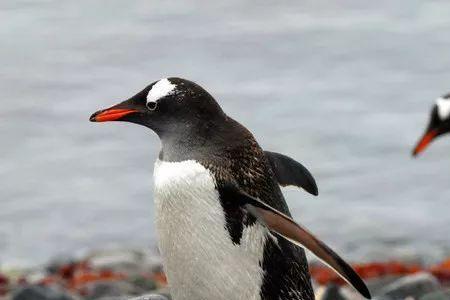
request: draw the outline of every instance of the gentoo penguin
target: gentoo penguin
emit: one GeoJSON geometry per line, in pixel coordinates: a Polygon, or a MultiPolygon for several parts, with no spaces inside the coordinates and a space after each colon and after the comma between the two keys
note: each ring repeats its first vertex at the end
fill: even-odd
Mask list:
{"type": "Polygon", "coordinates": [[[438,98],[432,109],[430,118],[429,123],[426,130],[424,134],[415,147],[412,154],[416,156],[424,150],[434,139],[443,134],[450,132],[450,93],[438,98]]]}
{"type": "Polygon", "coordinates": [[[159,244],[172,296],[176,300],[266,300],[273,299],[288,300],[292,299],[309,300],[314,299],[307,263],[303,247],[308,249],[333,269],[364,296],[370,299],[370,294],[365,284],[349,265],[321,241],[292,219],[279,185],[298,185],[317,195],[317,188],[311,174],[301,165],[289,157],[273,152],[264,152],[249,131],[238,122],[227,116],[212,96],[196,83],[180,78],[165,78],[151,84],[129,99],[110,108],[96,112],[89,119],[94,122],[115,121],[126,121],[142,125],[151,129],[160,137],[162,148],[154,168],[156,226],[159,237],[159,244]]]}

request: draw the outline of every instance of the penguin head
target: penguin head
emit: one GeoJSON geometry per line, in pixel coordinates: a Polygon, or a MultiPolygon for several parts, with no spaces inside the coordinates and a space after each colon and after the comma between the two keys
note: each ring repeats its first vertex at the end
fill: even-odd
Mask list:
{"type": "Polygon", "coordinates": [[[429,123],[425,132],[422,137],[417,144],[413,151],[413,156],[417,156],[419,153],[423,152],[428,145],[437,137],[450,132],[450,93],[437,99],[432,109],[430,118],[429,123]]]}
{"type": "Polygon", "coordinates": [[[198,130],[206,126],[219,118],[224,118],[225,115],[219,105],[210,94],[201,87],[195,83],[184,79],[172,77],[159,80],[152,83],[132,97],[107,109],[99,110],[90,117],[90,121],[94,122],[117,121],[124,121],[134,123],[145,126],[153,130],[162,138],[168,138],[181,137],[194,130],[198,130]]]}

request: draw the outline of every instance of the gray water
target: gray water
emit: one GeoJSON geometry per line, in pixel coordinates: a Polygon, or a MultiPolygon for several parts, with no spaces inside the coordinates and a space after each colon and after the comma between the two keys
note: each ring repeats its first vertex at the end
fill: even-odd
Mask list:
{"type": "Polygon", "coordinates": [[[156,136],[145,128],[123,123],[88,123],[90,113],[127,98],[154,80],[168,76],[181,76],[198,82],[214,95],[226,112],[249,128],[264,148],[288,154],[307,165],[319,183],[320,195],[317,199],[293,188],[286,190],[286,197],[295,217],[348,259],[362,261],[403,257],[420,257],[426,260],[436,260],[450,254],[450,137],[440,139],[418,159],[411,159],[410,150],[424,129],[433,100],[450,89],[450,1],[334,1],[260,2],[235,0],[220,4],[215,1],[193,1],[174,4],[167,1],[31,1],[1,0],[0,5],[0,264],[39,264],[55,255],[108,247],[147,247],[155,244],[152,172],[160,145],[156,136]]]}

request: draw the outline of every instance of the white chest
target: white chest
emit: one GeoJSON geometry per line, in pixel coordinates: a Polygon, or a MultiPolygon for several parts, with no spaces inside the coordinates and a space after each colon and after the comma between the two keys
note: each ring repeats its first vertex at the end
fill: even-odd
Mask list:
{"type": "Polygon", "coordinates": [[[215,181],[210,172],[197,162],[192,160],[180,162],[164,162],[158,160],[155,164],[154,175],[155,183],[156,225],[159,236],[159,246],[164,259],[165,267],[173,299],[178,300],[208,300],[213,299],[222,300],[241,299],[260,300],[259,292],[263,276],[263,271],[259,265],[263,258],[264,245],[268,235],[267,230],[260,223],[244,229],[240,245],[233,244],[225,227],[225,219],[218,192],[215,188],[215,181]]]}

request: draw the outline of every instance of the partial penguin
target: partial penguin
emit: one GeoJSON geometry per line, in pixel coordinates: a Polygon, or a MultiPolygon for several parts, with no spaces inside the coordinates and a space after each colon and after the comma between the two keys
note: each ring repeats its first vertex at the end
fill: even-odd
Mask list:
{"type": "Polygon", "coordinates": [[[416,145],[413,150],[412,155],[416,156],[422,152],[427,148],[430,143],[438,137],[449,132],[450,132],[450,93],[438,98],[433,106],[431,111],[428,125],[425,132],[416,145]]]}

